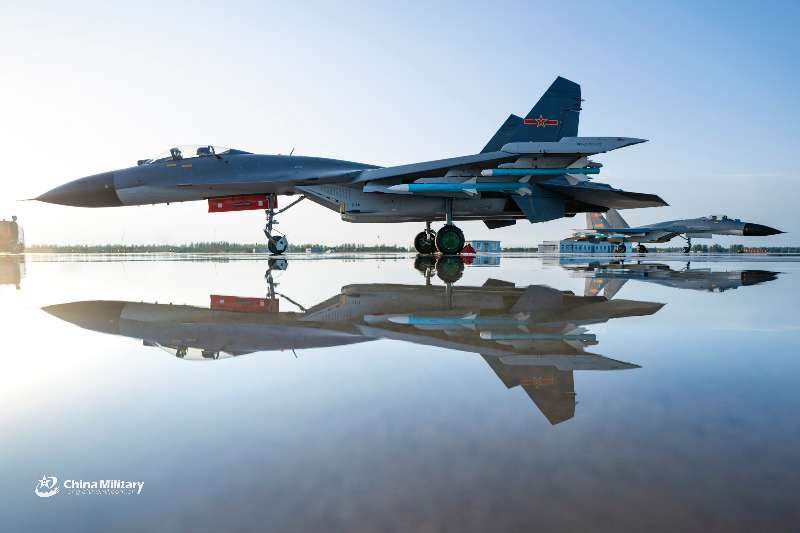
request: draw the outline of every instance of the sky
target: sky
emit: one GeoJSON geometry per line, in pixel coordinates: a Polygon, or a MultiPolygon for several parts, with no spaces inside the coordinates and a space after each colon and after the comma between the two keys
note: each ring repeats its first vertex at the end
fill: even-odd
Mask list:
{"type": "MultiPolygon", "coordinates": [[[[477,153],[510,113],[524,115],[558,74],[582,85],[581,136],[637,136],[650,142],[594,158],[605,164],[600,181],[628,190],[660,194],[671,206],[622,212],[631,225],[713,214],[726,214],[788,231],[786,235],[746,240],[753,245],[800,245],[800,185],[796,161],[800,124],[798,99],[800,3],[794,2],[453,2],[195,2],[165,6],[160,3],[15,2],[3,7],[0,30],[0,145],[5,155],[0,180],[0,217],[19,216],[29,243],[177,243],[214,240],[257,242],[263,240],[263,212],[208,214],[205,202],[139,207],[84,209],[21,201],[76,178],[127,166],[179,144],[217,144],[259,153],[288,153],[339,158],[386,166],[477,153]]],[[[306,201],[281,216],[280,227],[292,242],[409,244],[423,224],[353,224],[341,221],[338,214],[306,201]]],[[[468,239],[499,239],[507,246],[529,246],[563,237],[585,224],[582,214],[572,218],[488,231],[481,222],[460,223],[468,239]]],[[[714,237],[720,245],[746,241],[739,237],[714,237]]]]}

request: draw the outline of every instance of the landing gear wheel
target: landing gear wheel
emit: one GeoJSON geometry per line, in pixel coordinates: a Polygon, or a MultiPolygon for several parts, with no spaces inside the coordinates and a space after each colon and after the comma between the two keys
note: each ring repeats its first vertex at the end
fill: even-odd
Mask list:
{"type": "Polygon", "coordinates": [[[445,255],[455,255],[459,253],[464,246],[465,242],[464,234],[461,229],[451,224],[446,224],[436,233],[435,242],[437,250],[445,255]]]}
{"type": "Polygon", "coordinates": [[[268,248],[271,253],[277,255],[284,253],[288,247],[288,240],[283,236],[272,236],[268,238],[268,248]]]}
{"type": "Polygon", "coordinates": [[[434,232],[430,232],[426,230],[419,233],[414,240],[414,245],[417,252],[421,254],[433,254],[436,250],[436,237],[434,232]]]}
{"type": "Polygon", "coordinates": [[[689,254],[691,252],[691,248],[688,246],[686,247],[684,247],[683,252],[685,254],[689,254]]]}
{"type": "Polygon", "coordinates": [[[439,259],[436,265],[436,272],[438,277],[445,283],[455,283],[462,277],[464,269],[464,263],[461,257],[457,256],[446,256],[439,259]]]}
{"type": "Polygon", "coordinates": [[[626,252],[626,248],[624,244],[620,244],[616,246],[614,250],[615,253],[624,253],[626,252]]]}
{"type": "Polygon", "coordinates": [[[637,248],[638,253],[648,253],[648,249],[644,246],[645,245],[639,244],[637,248]]]}

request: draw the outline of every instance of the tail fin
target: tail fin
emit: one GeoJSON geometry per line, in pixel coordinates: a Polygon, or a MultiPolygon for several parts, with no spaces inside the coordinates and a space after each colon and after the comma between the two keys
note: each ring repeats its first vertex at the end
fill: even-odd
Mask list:
{"type": "Polygon", "coordinates": [[[492,137],[480,153],[484,153],[498,151],[507,143],[512,142],[512,138],[516,129],[523,123],[523,119],[517,115],[511,114],[492,137]]]}
{"type": "Polygon", "coordinates": [[[603,214],[604,213],[596,213],[598,212],[591,213],[587,212],[586,217],[587,229],[592,229],[596,230],[603,229],[611,227],[603,214]]]}
{"type": "Polygon", "coordinates": [[[484,148],[481,153],[499,150],[505,144],[511,142],[550,142],[557,141],[563,137],[573,137],[578,135],[578,131],[581,96],[580,85],[576,83],[558,76],[524,119],[514,115],[510,115],[484,148]]]}
{"type": "Polygon", "coordinates": [[[627,228],[629,227],[628,223],[624,220],[617,210],[613,208],[609,208],[606,213],[606,217],[608,221],[611,225],[610,227],[619,228],[627,228]]]}

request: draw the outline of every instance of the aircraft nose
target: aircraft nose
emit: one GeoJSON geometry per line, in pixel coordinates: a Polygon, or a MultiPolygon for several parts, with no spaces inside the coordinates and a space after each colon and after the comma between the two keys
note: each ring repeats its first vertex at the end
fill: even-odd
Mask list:
{"type": "Polygon", "coordinates": [[[745,223],[743,231],[743,236],[766,236],[780,234],[785,232],[764,225],[749,223],[745,223]]]}
{"type": "Polygon", "coordinates": [[[78,179],[55,188],[37,197],[36,200],[49,203],[80,207],[114,207],[123,205],[118,196],[114,184],[114,172],[108,172],[78,179]]]}
{"type": "Polygon", "coordinates": [[[115,334],[119,334],[119,320],[125,304],[121,302],[111,301],[85,301],[59,304],[43,307],[43,311],[62,320],[93,331],[115,334]]]}

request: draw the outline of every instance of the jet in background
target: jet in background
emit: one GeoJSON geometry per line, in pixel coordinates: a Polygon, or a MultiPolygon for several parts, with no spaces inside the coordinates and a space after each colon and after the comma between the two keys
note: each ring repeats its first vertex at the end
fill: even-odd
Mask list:
{"type": "Polygon", "coordinates": [[[691,252],[691,238],[711,239],[713,235],[766,236],[783,233],[782,231],[763,225],[729,218],[725,216],[713,216],[691,219],[667,221],[644,226],[630,227],[615,209],[611,208],[605,213],[586,213],[587,231],[577,233],[572,237],[577,240],[602,240],[621,244],[617,252],[625,252],[624,242],[639,242],[637,252],[646,253],[647,249],[642,243],[666,243],[678,235],[687,241],[683,253],[691,252]]]}
{"type": "Polygon", "coordinates": [[[689,262],[684,269],[674,270],[669,265],[658,263],[591,262],[587,265],[575,266],[562,264],[562,268],[573,272],[576,276],[585,278],[584,296],[596,296],[602,294],[607,298],[612,299],[628,281],[633,280],[661,285],[672,288],[714,292],[722,292],[744,286],[750,286],[767,282],[777,279],[779,272],[751,269],[747,270],[713,271],[709,268],[692,268],[689,262]]]}
{"type": "Polygon", "coordinates": [[[559,76],[524,118],[511,114],[478,154],[383,168],[376,165],[316,157],[289,155],[259,155],[241,150],[210,146],[176,147],[154,158],[139,160],[136,166],[82,178],[55,188],[35,198],[39,201],[81,207],[110,207],[207,200],[210,212],[262,209],[268,214],[265,232],[271,253],[280,254],[288,248],[288,239],[275,229],[276,216],[306,198],[340,213],[343,220],[350,222],[422,222],[426,228],[415,236],[415,247],[419,253],[457,254],[465,244],[464,234],[454,222],[480,219],[490,228],[510,226],[522,218],[532,223],[573,216],[577,213],[668,205],[657,195],[622,191],[609,185],[588,181],[603,167],[589,157],[639,143],[644,139],[624,137],[578,137],[581,86],[559,76]],[[295,195],[299,198],[279,210],[277,204],[278,195],[295,195]],[[446,222],[437,232],[430,228],[433,221],[446,222]]]}
{"type": "Polygon", "coordinates": [[[598,342],[586,327],[616,318],[651,315],[659,311],[664,304],[629,300],[611,300],[602,296],[585,297],[539,285],[518,288],[509,282],[490,280],[480,287],[384,284],[356,284],[342,287],[340,293],[306,310],[288,297],[271,291],[266,298],[242,298],[211,294],[209,308],[178,305],[120,301],[87,301],[45,306],[46,313],[90,330],[139,339],[147,346],[158,347],[184,360],[214,360],[273,350],[295,350],[346,345],[392,338],[413,344],[480,354],[508,389],[520,385],[552,425],[573,418],[576,406],[573,374],[574,370],[618,370],[639,368],[633,364],[617,361],[585,350],[598,342]],[[282,300],[298,307],[299,311],[279,311],[282,300]]]}

